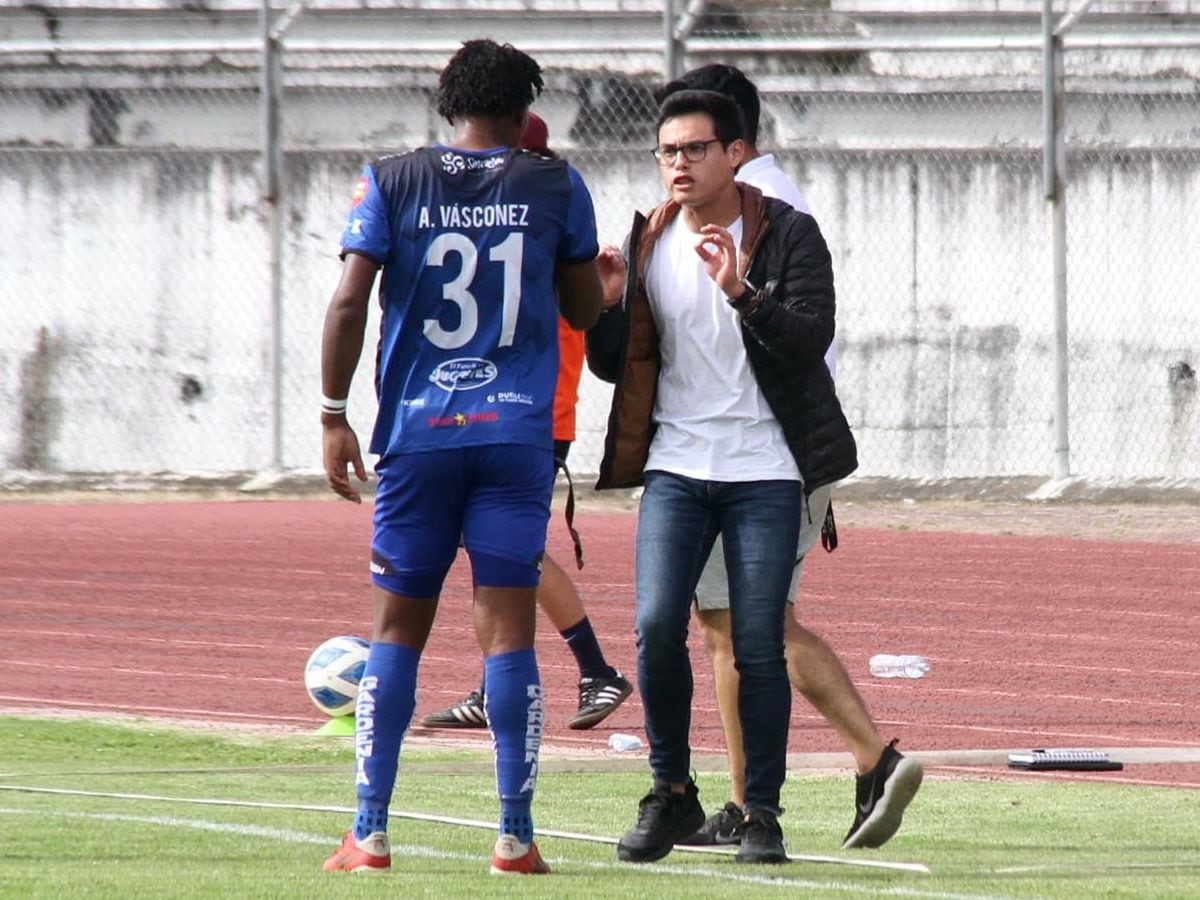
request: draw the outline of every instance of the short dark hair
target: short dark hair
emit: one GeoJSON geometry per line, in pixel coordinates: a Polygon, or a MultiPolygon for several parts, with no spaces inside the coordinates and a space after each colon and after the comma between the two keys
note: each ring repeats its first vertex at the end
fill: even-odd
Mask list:
{"type": "Polygon", "coordinates": [[[705,113],[713,119],[716,137],[726,149],[733,141],[744,137],[744,125],[740,111],[734,101],[726,95],[714,91],[698,90],[681,90],[669,95],[661,105],[655,127],[656,136],[666,120],[695,113],[705,113]]]}
{"type": "Polygon", "coordinates": [[[544,85],[539,64],[531,57],[507,43],[502,45],[488,39],[465,41],[440,74],[437,92],[437,113],[450,121],[467,117],[501,118],[521,115],[541,92],[544,85]]]}
{"type": "Polygon", "coordinates": [[[745,127],[744,139],[752,145],[757,145],[761,108],[758,90],[752,81],[737,67],[724,64],[710,64],[691,70],[660,88],[654,94],[655,100],[661,104],[672,94],[684,90],[708,90],[723,94],[733,99],[741,111],[745,127]]]}

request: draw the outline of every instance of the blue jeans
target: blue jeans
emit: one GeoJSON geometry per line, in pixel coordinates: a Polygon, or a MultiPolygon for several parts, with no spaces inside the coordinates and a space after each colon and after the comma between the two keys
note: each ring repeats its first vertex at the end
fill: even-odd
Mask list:
{"type": "Polygon", "coordinates": [[[740,678],[738,700],[746,760],[746,806],[779,813],[779,793],[784,781],[791,695],[784,654],[785,610],[804,504],[802,486],[798,481],[709,482],[658,471],[648,471],[640,505],[636,544],[636,617],[639,685],[650,747],[650,765],[656,779],[685,784],[690,776],[689,736],[693,681],[687,642],[689,616],[696,584],[718,533],[722,535],[729,586],[733,649],[740,678]]]}

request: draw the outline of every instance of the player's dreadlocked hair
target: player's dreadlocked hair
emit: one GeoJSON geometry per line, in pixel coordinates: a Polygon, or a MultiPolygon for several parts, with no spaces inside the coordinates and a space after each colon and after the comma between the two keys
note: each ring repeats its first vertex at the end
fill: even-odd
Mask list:
{"type": "Polygon", "coordinates": [[[449,121],[470,116],[498,118],[517,114],[530,105],[543,88],[541,68],[534,59],[508,44],[501,45],[487,39],[466,41],[446,65],[440,76],[437,94],[437,112],[449,121]]]}

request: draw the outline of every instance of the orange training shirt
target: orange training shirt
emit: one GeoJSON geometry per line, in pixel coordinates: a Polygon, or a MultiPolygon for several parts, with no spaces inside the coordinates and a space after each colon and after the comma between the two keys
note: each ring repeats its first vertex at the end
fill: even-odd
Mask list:
{"type": "Polygon", "coordinates": [[[576,408],[578,400],[578,391],[585,355],[585,332],[574,330],[560,315],[558,323],[559,353],[560,357],[553,412],[553,439],[557,441],[574,441],[576,432],[576,408]]]}

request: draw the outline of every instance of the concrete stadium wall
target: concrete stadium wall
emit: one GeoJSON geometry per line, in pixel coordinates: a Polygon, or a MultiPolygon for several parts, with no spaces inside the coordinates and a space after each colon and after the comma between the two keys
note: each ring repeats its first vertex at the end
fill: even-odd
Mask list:
{"type": "MultiPolygon", "coordinates": [[[[262,469],[270,463],[270,344],[265,229],[255,153],[38,150],[0,150],[0,264],[0,463],[10,469],[55,472],[208,472],[262,469]]],[[[1047,474],[1052,468],[1053,329],[1048,222],[1040,194],[1040,157],[1031,151],[853,152],[780,156],[811,202],[834,253],[839,297],[839,392],[859,439],[863,475],[933,477],[1047,474]]],[[[1073,156],[1069,197],[1073,458],[1076,473],[1100,477],[1200,477],[1200,423],[1193,372],[1200,367],[1199,235],[1200,169],[1196,156],[1154,152],[1122,156],[1096,151],[1073,156]]],[[[338,276],[337,242],[360,155],[289,153],[284,272],[284,466],[319,467],[318,346],[324,308],[338,276]]],[[[656,172],[644,150],[572,156],[595,193],[603,240],[619,243],[634,202],[646,209],[661,197],[656,172]]],[[[605,423],[609,388],[586,376],[573,470],[595,472],[605,423]]],[[[372,415],[369,341],[351,401],[354,420],[364,438],[372,415]]]]}

